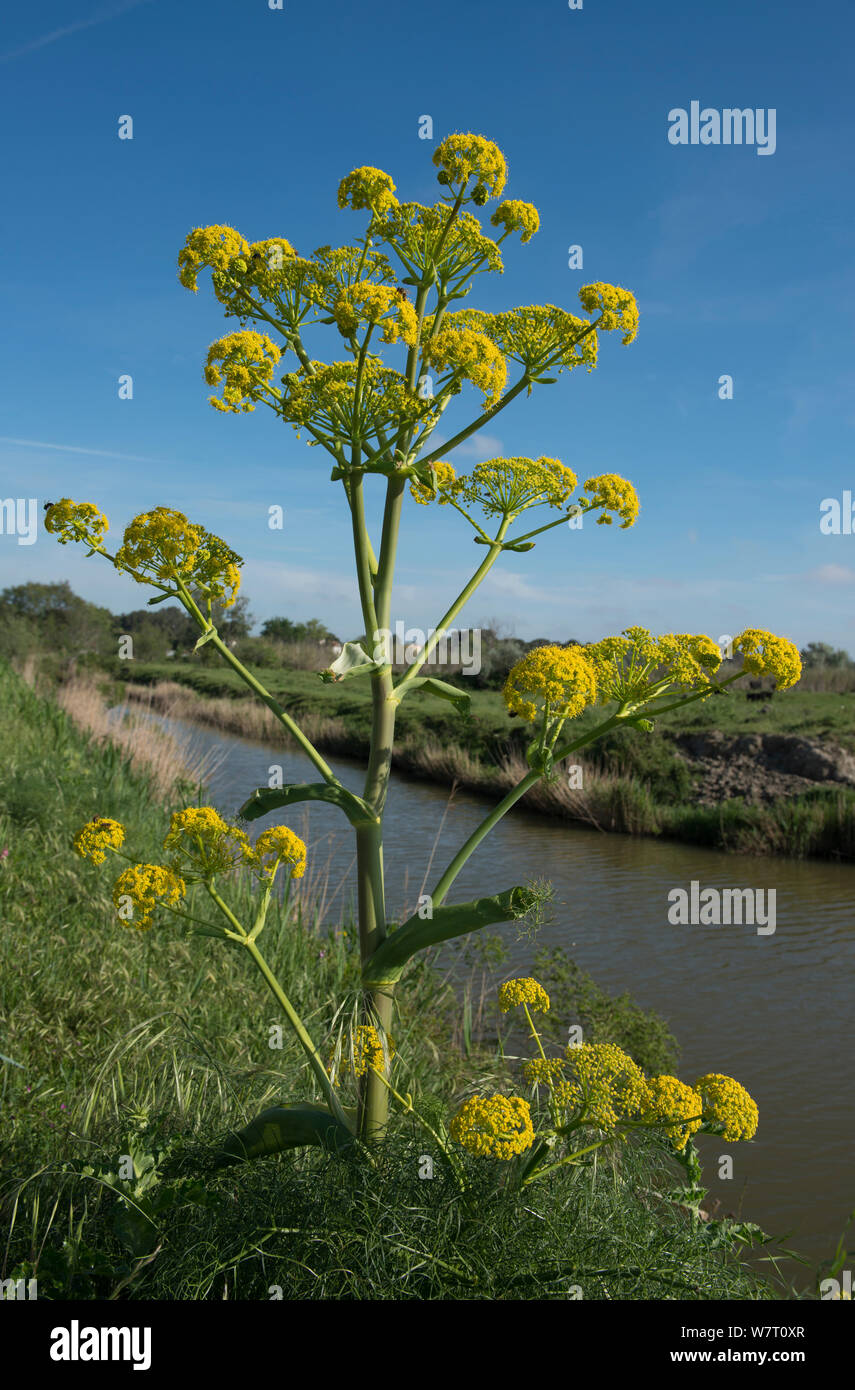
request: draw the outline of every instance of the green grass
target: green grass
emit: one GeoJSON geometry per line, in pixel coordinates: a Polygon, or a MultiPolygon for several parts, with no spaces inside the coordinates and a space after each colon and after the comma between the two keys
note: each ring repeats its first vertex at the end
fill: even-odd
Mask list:
{"type": "MultiPolygon", "coordinates": [[[[158,860],[168,811],[112,748],[93,748],[57,708],[0,667],[0,753],[5,771],[0,799],[0,896],[0,1279],[37,1276],[43,1298],[268,1298],[275,1284],[290,1298],[565,1298],[573,1284],[588,1298],[765,1298],[773,1292],[662,1195],[676,1181],[673,1163],[649,1140],[533,1185],[521,1200],[502,1182],[504,1165],[467,1161],[471,1187],[464,1201],[438,1161],[433,1180],[418,1177],[430,1141],[401,1119],[373,1171],[306,1151],[215,1171],[211,1155],[224,1136],[267,1106],[312,1097],[311,1079],[298,1046],[270,1049],[270,1026],[282,1022],[248,961],[218,942],[185,938],[168,927],[142,935],[116,924],[109,891],[115,871],[79,860],[69,847],[73,832],[96,812],[127,824],[137,856],[158,860]],[[134,1177],[121,1178],[122,1155],[133,1158],[134,1177]]],[[[496,1012],[492,981],[503,960],[491,938],[450,957],[415,964],[399,993],[397,1082],[436,1118],[451,1113],[464,1093],[518,1090],[515,1038],[496,1012]],[[456,989],[446,968],[457,962],[456,989]]],[[[358,1000],[358,962],[345,902],[322,918],[317,885],[287,909],[279,905],[262,941],[269,960],[325,1052],[358,1000]]],[[[612,1000],[564,956],[541,961],[552,992],[554,1017],[585,1019],[588,1041],[617,1041],[651,1071],[673,1063],[675,1045],[664,1022],[624,997],[612,1000]]],[[[246,883],[232,885],[232,902],[246,907],[246,883]]]]}

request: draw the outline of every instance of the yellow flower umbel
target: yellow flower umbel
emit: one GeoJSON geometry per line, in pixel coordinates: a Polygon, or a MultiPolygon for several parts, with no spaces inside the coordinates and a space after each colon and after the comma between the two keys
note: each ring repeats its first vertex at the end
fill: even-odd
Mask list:
{"type": "Polygon", "coordinates": [[[185,248],[178,254],[179,280],[184,287],[194,292],[198,291],[197,277],[200,270],[207,267],[216,272],[225,272],[236,258],[247,258],[250,253],[249,245],[236,229],[223,225],[214,225],[195,229],[187,235],[185,248]]]}
{"type": "Polygon", "coordinates": [[[142,932],[150,927],[153,914],[157,907],[175,908],[185,894],[186,888],[183,879],[171,869],[151,864],[140,864],[129,867],[122,873],[113,888],[113,898],[120,920],[142,932]]]}
{"type": "Polygon", "coordinates": [[[584,1044],[566,1049],[566,1056],[575,1079],[559,1082],[554,1091],[556,1102],[566,1109],[581,1112],[586,1120],[605,1130],[613,1128],[620,1122],[638,1115],[642,1111],[647,1099],[647,1084],[640,1069],[632,1059],[617,1046],[610,1044],[584,1044]]]}
{"type": "Polygon", "coordinates": [[[486,515],[500,516],[512,520],[523,511],[535,506],[546,505],[559,509],[567,502],[577,483],[576,475],[558,460],[543,456],[535,460],[525,457],[497,458],[478,464],[469,475],[459,478],[453,491],[454,499],[472,505],[480,505],[486,515]]]}
{"type": "Polygon", "coordinates": [[[252,851],[252,858],[261,876],[270,878],[274,877],[280,865],[285,865],[290,871],[289,878],[296,879],[302,877],[305,871],[307,851],[305,843],[285,825],[270,828],[260,834],[252,851]]]}
{"type": "Polygon", "coordinates": [[[550,1000],[542,985],[532,977],[520,977],[506,982],[501,985],[498,992],[499,1009],[505,1014],[517,1006],[524,1005],[535,1011],[546,1012],[550,1009],[550,1000]]]}
{"type": "Polygon", "coordinates": [[[558,372],[582,365],[591,373],[598,363],[598,340],[596,332],[588,322],[554,305],[534,305],[520,307],[488,316],[484,326],[507,357],[519,363],[534,380],[543,372],[558,372]]]}
{"type": "Polygon", "coordinates": [[[504,1160],[509,1160],[531,1147],[535,1137],[529,1104],[521,1097],[494,1096],[490,1098],[472,1097],[464,1103],[452,1121],[449,1130],[451,1137],[470,1153],[482,1157],[494,1157],[504,1160]]]}
{"type": "Polygon", "coordinates": [[[385,215],[397,208],[398,204],[395,195],[395,185],[390,175],[379,169],[369,166],[364,166],[354,170],[341,181],[338,191],[338,206],[343,209],[349,207],[355,210],[368,209],[380,216],[385,215]]]}
{"type": "Polygon", "coordinates": [[[626,529],[634,524],[638,517],[640,504],[635,488],[630,482],[615,474],[605,474],[589,478],[584,485],[585,497],[582,504],[585,511],[602,508],[602,514],[597,520],[597,524],[612,525],[613,519],[609,513],[613,512],[622,518],[621,529],[626,529]]]}
{"type": "Polygon", "coordinates": [[[563,647],[547,645],[528,652],[512,669],[503,688],[503,699],[511,712],[528,721],[534,721],[544,714],[551,720],[573,718],[597,699],[596,669],[586,651],[580,647],[563,647]]]}
{"type": "Polygon", "coordinates": [[[444,461],[435,461],[429,466],[433,481],[433,487],[416,479],[411,482],[410,491],[417,504],[426,506],[437,499],[440,505],[446,505],[451,501],[456,480],[456,472],[452,464],[444,461]]]}
{"type": "Polygon", "coordinates": [[[227,335],[210,345],[204,374],[207,385],[215,386],[223,382],[222,398],[212,395],[208,401],[217,410],[228,413],[253,412],[257,401],[279,401],[279,392],[270,386],[276,365],[281,358],[281,349],[266,335],[249,329],[227,335]]]}
{"type": "Polygon", "coordinates": [[[706,1074],[695,1081],[695,1090],[700,1093],[703,1103],[703,1122],[722,1127],[722,1137],[729,1140],[750,1140],[756,1133],[759,1117],[758,1107],[747,1091],[732,1078],[719,1074],[706,1074]]]}
{"type": "Polygon", "coordinates": [[[104,535],[109,528],[109,523],[106,517],[93,503],[76,503],[67,497],[59,502],[52,504],[47,508],[44,519],[45,530],[56,535],[62,545],[70,541],[83,542],[93,550],[101,548],[104,535]]]}
{"type": "Polygon", "coordinates": [[[473,201],[480,206],[486,202],[488,197],[497,197],[503,190],[507,177],[507,166],[504,156],[498,147],[484,137],[472,134],[455,133],[443,139],[434,154],[433,162],[440,170],[438,181],[443,184],[464,189],[471,178],[476,181],[471,196],[473,201]]]}
{"type": "Polygon", "coordinates": [[[423,347],[423,364],[442,370],[448,369],[451,376],[441,385],[440,390],[450,385],[452,393],[459,390],[461,381],[468,380],[483,393],[485,407],[495,405],[500,399],[507,380],[507,364],[501,351],[485,334],[452,322],[439,329],[423,347]]]}
{"type": "Polygon", "coordinates": [[[377,1028],[372,1025],[360,1025],[356,1029],[352,1039],[352,1050],[351,1063],[355,1077],[361,1077],[369,1070],[383,1073],[387,1062],[395,1053],[394,1042],[388,1034],[382,1038],[377,1028]]]}
{"type": "Polygon", "coordinates": [[[349,338],[354,336],[362,322],[375,326],[383,325],[382,341],[392,345],[400,338],[409,346],[415,346],[418,338],[418,319],[413,305],[394,288],[363,279],[341,293],[333,308],[333,315],[343,336],[349,338]]]}
{"type": "Polygon", "coordinates": [[[537,210],[532,204],[516,200],[504,200],[494,211],[490,220],[493,226],[504,225],[506,235],[515,230],[521,231],[521,241],[526,244],[539,229],[539,215],[537,210]]]}
{"type": "Polygon", "coordinates": [[[246,834],[238,828],[228,824],[212,806],[185,809],[172,815],[170,828],[164,840],[164,848],[178,854],[182,872],[205,879],[228,872],[237,864],[250,858],[251,850],[246,834]]]}
{"type": "Polygon", "coordinates": [[[597,327],[606,331],[619,330],[623,332],[622,344],[629,344],[634,340],[637,334],[639,315],[636,301],[633,294],[628,290],[601,282],[597,282],[582,288],[579,292],[580,303],[589,313],[601,312],[597,327]]]}
{"type": "Polygon", "coordinates": [[[79,830],[73,839],[73,847],[81,857],[90,858],[94,863],[99,864],[105,862],[107,850],[118,851],[125,840],[125,828],[118,822],[110,818],[96,817],[79,830]]]}
{"type": "Polygon", "coordinates": [[[595,668],[600,699],[613,700],[632,710],[674,688],[684,691],[711,689],[711,677],[721,664],[721,652],[717,644],[703,634],[667,634],[654,638],[646,628],[634,627],[625,630],[621,636],[606,638],[586,648],[587,655],[595,668]]]}
{"type": "Polygon", "coordinates": [[[691,1136],[701,1128],[703,1103],[699,1092],[671,1075],[660,1075],[647,1080],[647,1096],[642,1113],[642,1118],[664,1129],[676,1150],[682,1150],[691,1136]]]}
{"type": "Polygon", "coordinates": [[[226,608],[234,602],[240,583],[239,565],[244,562],[220,538],[189,522],[184,514],[169,508],[159,507],[135,517],[125,530],[123,543],[114,559],[116,568],[128,573],[138,582],[165,587],[179,582],[185,584],[197,583],[207,598],[219,597],[226,608]]]}
{"type": "Polygon", "coordinates": [[[561,1079],[567,1064],[565,1060],[560,1058],[534,1058],[524,1062],[522,1069],[525,1080],[532,1085],[546,1085],[551,1086],[561,1079]]]}
{"type": "Polygon", "coordinates": [[[782,690],[794,686],[800,678],[802,669],[800,653],[794,644],[767,631],[756,629],[747,629],[733,641],[733,649],[743,653],[743,666],[746,671],[759,675],[769,675],[775,678],[777,689],[782,690]]]}

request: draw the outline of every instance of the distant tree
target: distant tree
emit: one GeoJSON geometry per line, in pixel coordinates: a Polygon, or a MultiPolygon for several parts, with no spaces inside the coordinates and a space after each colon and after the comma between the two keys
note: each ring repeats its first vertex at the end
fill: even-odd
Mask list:
{"type": "Polygon", "coordinates": [[[273,641],[286,642],[312,641],[321,642],[336,640],[334,634],[319,620],[314,618],[302,623],[283,617],[275,617],[265,621],[261,630],[261,636],[273,641]]]}
{"type": "Polygon", "coordinates": [[[115,652],[113,632],[114,617],[107,609],[90,603],[74,594],[67,582],[51,584],[30,583],[4,589],[0,595],[0,623],[12,618],[24,623],[34,635],[39,646],[59,651],[72,657],[93,654],[106,658],[115,652]]]}
{"type": "Polygon", "coordinates": [[[810,642],[800,653],[803,664],[806,668],[815,668],[821,666],[836,669],[844,668],[852,663],[848,653],[842,649],[835,649],[829,644],[821,642],[810,642]]]}

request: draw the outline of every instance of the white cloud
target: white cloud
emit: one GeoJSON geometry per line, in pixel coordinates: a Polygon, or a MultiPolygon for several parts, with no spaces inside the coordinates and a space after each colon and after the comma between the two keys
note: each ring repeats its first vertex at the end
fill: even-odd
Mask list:
{"type": "Polygon", "coordinates": [[[847,566],[830,563],[806,573],[804,577],[809,580],[820,584],[832,586],[842,586],[855,584],[855,570],[847,566]]]}
{"type": "Polygon", "coordinates": [[[118,459],[126,461],[168,466],[168,461],[156,459],[113,451],[93,449],[86,447],[65,445],[33,440],[0,436],[0,444],[51,450],[84,455],[94,457],[101,457],[118,459]]]}

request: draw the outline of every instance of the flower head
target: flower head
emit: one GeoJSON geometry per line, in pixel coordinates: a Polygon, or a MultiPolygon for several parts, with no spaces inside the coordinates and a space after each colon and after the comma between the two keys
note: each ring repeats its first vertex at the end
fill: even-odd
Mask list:
{"type": "Polygon", "coordinates": [[[189,521],[183,513],[163,506],[135,517],[125,530],[123,543],[116,555],[115,567],[128,573],[139,583],[196,583],[207,597],[219,597],[227,608],[233,603],[240,584],[239,566],[244,562],[222,540],[189,521]]]}
{"type": "Polygon", "coordinates": [[[526,244],[539,229],[539,215],[537,209],[532,204],[516,200],[505,200],[499,204],[493,213],[490,220],[493,226],[504,225],[507,233],[517,230],[521,230],[521,241],[526,244]]]}
{"type": "Polygon", "coordinates": [[[599,310],[601,315],[597,325],[599,329],[609,331],[617,329],[623,332],[622,342],[627,345],[634,340],[637,334],[639,314],[634,295],[628,290],[601,282],[597,282],[582,288],[579,292],[580,303],[587,312],[594,313],[599,310]]]}
{"type": "Polygon", "coordinates": [[[451,1123],[449,1133],[453,1139],[472,1154],[483,1157],[493,1156],[506,1161],[530,1148],[535,1138],[529,1104],[521,1097],[494,1096],[489,1098],[473,1097],[465,1101],[451,1123]]]}
{"type": "Polygon", "coordinates": [[[563,648],[556,645],[546,645],[529,651],[511,670],[503,688],[503,697],[508,710],[528,721],[533,721],[549,706],[549,716],[561,719],[574,717],[597,699],[596,669],[586,651],[577,646],[563,648]]]}
{"type": "Polygon", "coordinates": [[[187,808],[172,815],[170,827],[164,840],[164,848],[175,852],[183,862],[182,869],[205,878],[230,871],[237,863],[246,861],[252,852],[246,834],[237,827],[229,825],[212,806],[187,808]]]}
{"type": "Polygon", "coordinates": [[[437,460],[430,465],[430,469],[433,479],[433,487],[414,478],[410,486],[411,495],[418,504],[428,506],[433,500],[438,500],[439,505],[447,505],[451,499],[456,479],[456,472],[452,464],[437,460]]]}
{"type": "MultiPolygon", "coordinates": [[[[501,397],[507,378],[507,364],[502,353],[486,334],[464,326],[459,320],[450,315],[445,324],[423,346],[423,359],[425,364],[441,370],[449,369],[454,377],[468,380],[483,392],[485,406],[495,405],[501,397]]],[[[459,380],[455,386],[459,390],[459,380]]]]}
{"type": "Polygon", "coordinates": [[[368,209],[381,216],[394,210],[398,205],[395,195],[395,185],[391,177],[382,170],[369,166],[363,166],[352,171],[340,183],[338,193],[338,206],[342,208],[349,207],[355,210],[368,209]]]}
{"type": "Polygon", "coordinates": [[[381,1035],[378,1029],[372,1025],[358,1025],[352,1039],[352,1066],[355,1076],[360,1077],[370,1070],[382,1073],[386,1067],[387,1059],[395,1055],[395,1044],[388,1034],[381,1035]]]}
{"type": "Polygon", "coordinates": [[[544,1012],[549,1011],[550,1003],[548,995],[538,981],[531,977],[519,977],[503,983],[498,990],[499,1007],[503,1014],[520,1005],[526,1005],[535,1011],[544,1012]]]}
{"type": "Polygon", "coordinates": [[[470,179],[476,179],[476,184],[472,196],[477,205],[482,205],[490,197],[497,197],[503,190],[507,177],[507,166],[504,156],[499,148],[484,137],[472,134],[456,133],[445,138],[436,149],[432,161],[440,169],[439,180],[441,184],[465,186],[470,179]]]}
{"type": "Polygon", "coordinates": [[[625,630],[620,637],[608,637],[587,647],[586,651],[596,669],[599,694],[602,700],[638,704],[662,694],[670,687],[686,690],[710,688],[710,677],[722,663],[719,646],[706,636],[697,634],[669,634],[653,637],[647,628],[634,627],[625,630]]]}
{"type": "Polygon", "coordinates": [[[141,931],[150,927],[153,913],[159,905],[173,909],[186,893],[185,881],[171,869],[156,865],[140,864],[131,866],[122,873],[113,888],[113,900],[121,919],[141,931]]]}
{"type": "Polygon", "coordinates": [[[205,267],[222,272],[227,271],[233,259],[249,257],[250,251],[249,245],[235,229],[224,225],[214,225],[195,229],[187,236],[185,246],[178,256],[179,278],[182,285],[194,292],[198,291],[197,278],[199,271],[205,267]]]}
{"type": "Polygon", "coordinates": [[[649,1079],[647,1083],[647,1096],[643,1109],[643,1118],[659,1127],[664,1128],[675,1149],[682,1150],[691,1136],[700,1129],[702,1122],[702,1101],[699,1092],[671,1075],[660,1075],[649,1079]]]}
{"type": "Polygon", "coordinates": [[[281,863],[290,869],[289,878],[296,879],[302,877],[305,871],[307,850],[304,842],[286,826],[282,825],[263,831],[258,837],[253,848],[252,857],[262,877],[273,877],[281,863]]]}
{"type": "Polygon", "coordinates": [[[60,544],[66,544],[69,540],[82,542],[95,550],[101,546],[104,535],[109,528],[109,523],[106,517],[93,503],[77,503],[66,497],[59,502],[51,504],[45,512],[44,521],[45,530],[56,535],[60,544]]]}
{"type": "Polygon", "coordinates": [[[700,1093],[703,1103],[703,1122],[722,1126],[722,1136],[729,1140],[748,1140],[754,1137],[757,1129],[759,1117],[758,1107],[745,1088],[732,1078],[719,1074],[706,1074],[695,1081],[695,1090],[700,1093]]]}
{"type": "Polygon", "coordinates": [[[647,1084],[639,1067],[622,1049],[612,1044],[582,1044],[566,1048],[566,1056],[573,1073],[573,1079],[562,1082],[555,1088],[556,1099],[565,1108],[580,1111],[601,1129],[612,1129],[619,1121],[632,1118],[642,1110],[647,1098],[647,1084]]]}
{"type": "Polygon", "coordinates": [[[802,666],[800,654],[797,647],[786,639],[778,637],[768,631],[756,629],[747,629],[733,641],[733,650],[743,652],[743,666],[745,670],[758,675],[769,675],[775,678],[777,689],[782,690],[794,686],[801,677],[802,666]]]}
{"type": "Polygon", "coordinates": [[[361,322],[383,326],[382,341],[386,343],[396,343],[399,337],[409,346],[415,346],[418,339],[418,321],[415,309],[408,299],[401,296],[395,288],[364,280],[342,291],[333,308],[333,315],[343,336],[352,338],[361,322]]]}
{"type": "Polygon", "coordinates": [[[550,1086],[561,1077],[567,1064],[564,1058],[534,1058],[524,1062],[522,1069],[525,1080],[533,1085],[545,1084],[550,1086]]]}
{"type": "Polygon", "coordinates": [[[576,475],[558,460],[543,456],[535,460],[525,457],[497,458],[478,464],[470,474],[459,479],[454,490],[455,497],[468,503],[480,505],[485,514],[514,518],[521,512],[533,506],[544,505],[560,508],[567,502],[577,483],[576,475]]]}
{"type": "Polygon", "coordinates": [[[614,512],[623,519],[621,529],[626,529],[634,524],[639,514],[640,504],[635,488],[630,482],[615,474],[604,474],[589,478],[584,484],[584,492],[589,495],[583,501],[585,512],[600,507],[603,511],[596,524],[612,525],[612,519],[608,512],[614,512]]]}
{"type": "Polygon", "coordinates": [[[78,831],[73,840],[73,847],[81,857],[90,858],[94,863],[99,864],[105,862],[107,850],[117,851],[125,840],[125,829],[118,821],[104,817],[95,817],[78,831]]]}
{"type": "Polygon", "coordinates": [[[268,397],[279,395],[270,386],[276,365],[281,358],[281,350],[267,335],[250,330],[245,330],[227,335],[210,345],[204,374],[207,385],[215,386],[223,382],[222,398],[211,396],[208,401],[215,409],[227,413],[237,413],[253,411],[258,400],[268,403],[268,397]]]}
{"type": "Polygon", "coordinates": [[[583,364],[590,373],[597,366],[598,350],[598,336],[588,322],[554,305],[533,305],[519,307],[488,316],[488,324],[485,328],[507,356],[521,364],[531,376],[535,376],[544,371],[570,370],[583,364]]]}

